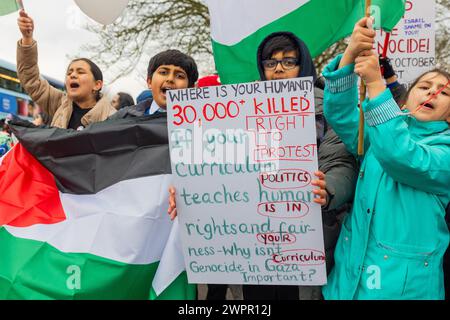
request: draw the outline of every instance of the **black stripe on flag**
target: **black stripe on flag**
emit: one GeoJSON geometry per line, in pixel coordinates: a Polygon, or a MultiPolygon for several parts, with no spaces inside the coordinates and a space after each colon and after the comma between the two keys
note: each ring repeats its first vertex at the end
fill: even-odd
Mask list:
{"type": "Polygon", "coordinates": [[[167,118],[164,113],[158,115],[112,120],[108,120],[90,125],[81,131],[66,129],[43,127],[35,127],[26,121],[15,120],[10,122],[10,126],[16,136],[25,148],[45,167],[54,175],[59,190],[65,193],[78,194],[93,194],[123,180],[155,175],[171,174],[170,156],[168,142],[167,118]]]}

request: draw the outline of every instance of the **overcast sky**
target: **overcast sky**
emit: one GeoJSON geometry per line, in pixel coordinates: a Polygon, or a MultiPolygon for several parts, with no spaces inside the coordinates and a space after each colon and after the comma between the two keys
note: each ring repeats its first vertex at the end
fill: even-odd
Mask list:
{"type": "MultiPolygon", "coordinates": [[[[23,0],[26,11],[34,19],[35,25],[34,37],[39,47],[39,66],[42,73],[62,81],[67,67],[70,61],[69,56],[84,56],[80,49],[82,45],[97,40],[96,35],[87,31],[82,28],[90,19],[82,13],[73,0],[23,0]]],[[[0,16],[0,58],[15,64],[16,60],[16,41],[22,37],[17,25],[18,12],[4,16],[0,16]]],[[[146,89],[145,78],[136,72],[118,80],[112,85],[108,86],[109,79],[107,78],[106,71],[107,66],[101,66],[103,72],[106,77],[104,91],[110,95],[119,91],[129,92],[135,98],[142,90],[146,89]]]]}

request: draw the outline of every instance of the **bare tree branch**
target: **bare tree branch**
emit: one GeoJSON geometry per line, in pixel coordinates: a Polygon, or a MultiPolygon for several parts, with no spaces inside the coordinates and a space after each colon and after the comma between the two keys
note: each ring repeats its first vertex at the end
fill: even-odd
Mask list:
{"type": "MultiPolygon", "coordinates": [[[[210,20],[207,6],[200,0],[131,0],[123,16],[114,24],[104,27],[96,25],[87,25],[86,29],[99,35],[99,42],[88,45],[82,48],[99,64],[108,67],[107,73],[113,81],[132,72],[143,60],[147,59],[155,53],[165,49],[172,48],[178,49],[191,55],[199,62],[199,68],[202,73],[211,73],[215,70],[210,37],[210,20]]],[[[450,0],[436,0],[436,54],[438,66],[445,69],[450,70],[450,34],[449,30],[450,0]]],[[[320,73],[326,64],[337,54],[344,51],[346,45],[345,41],[341,40],[330,47],[314,59],[317,68],[320,73]]]]}

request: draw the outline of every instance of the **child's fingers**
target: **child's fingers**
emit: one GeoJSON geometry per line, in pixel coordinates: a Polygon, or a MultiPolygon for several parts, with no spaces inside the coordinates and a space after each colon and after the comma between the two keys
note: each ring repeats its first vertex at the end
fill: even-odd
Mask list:
{"type": "Polygon", "coordinates": [[[174,220],[176,218],[177,214],[177,210],[176,208],[174,209],[170,212],[170,216],[169,214],[171,220],[174,220]]]}
{"type": "Polygon", "coordinates": [[[19,19],[18,24],[20,27],[28,28],[33,27],[33,23],[30,22],[26,20],[20,20],[19,19]]]}
{"type": "Polygon", "coordinates": [[[326,197],[327,193],[325,189],[313,189],[313,193],[317,195],[322,198],[326,197]]]}
{"type": "Polygon", "coordinates": [[[18,25],[22,32],[26,32],[25,31],[29,32],[33,31],[34,27],[34,24],[32,20],[28,18],[18,18],[18,25]]]}
{"type": "Polygon", "coordinates": [[[367,26],[368,22],[368,17],[364,17],[360,19],[356,24],[356,26],[363,27],[363,28],[367,26]]]}
{"type": "Polygon", "coordinates": [[[360,55],[360,56],[364,57],[368,57],[376,55],[375,54],[373,50],[365,50],[361,52],[360,55]]]}
{"type": "Polygon", "coordinates": [[[366,74],[368,69],[367,68],[366,64],[364,62],[360,62],[360,63],[355,64],[354,72],[361,77],[364,77],[366,74]]]}
{"type": "Polygon", "coordinates": [[[374,42],[375,40],[376,35],[376,31],[372,30],[373,29],[362,28],[358,28],[355,31],[355,35],[356,33],[359,38],[359,40],[364,40],[370,42],[374,42]]]}
{"type": "Polygon", "coordinates": [[[20,10],[19,11],[19,16],[22,17],[29,17],[27,13],[22,9],[20,10]]]}
{"type": "Polygon", "coordinates": [[[171,196],[169,198],[169,205],[168,212],[171,212],[175,207],[176,209],[176,205],[175,198],[171,196]]]}
{"type": "Polygon", "coordinates": [[[324,189],[326,188],[326,184],[325,180],[314,180],[312,183],[313,186],[316,186],[320,188],[320,189],[324,189]]]}
{"type": "Polygon", "coordinates": [[[374,21],[374,17],[363,17],[355,24],[355,28],[359,29],[363,29],[369,31],[373,31],[369,33],[367,34],[372,34],[376,32],[371,28],[373,25],[374,21]]]}
{"type": "Polygon", "coordinates": [[[376,56],[373,53],[372,55],[368,55],[362,56],[361,55],[356,58],[355,59],[355,64],[361,63],[365,63],[370,62],[372,64],[378,64],[378,60],[376,56]]]}
{"type": "Polygon", "coordinates": [[[361,52],[368,50],[371,50],[373,47],[373,42],[363,41],[356,40],[354,45],[355,49],[354,50],[356,55],[359,56],[361,52]]]}
{"type": "Polygon", "coordinates": [[[326,198],[327,194],[325,190],[320,190],[316,189],[312,192],[318,197],[315,197],[313,201],[322,205],[325,205],[326,203],[326,198]]]}
{"type": "Polygon", "coordinates": [[[321,198],[323,198],[326,200],[327,193],[326,188],[325,174],[324,173],[320,171],[317,171],[313,173],[320,179],[312,180],[311,183],[314,187],[315,186],[319,187],[319,189],[315,189],[314,188],[313,193],[317,195],[321,198]]]}
{"type": "Polygon", "coordinates": [[[326,187],[325,174],[321,171],[317,171],[313,173],[318,177],[318,179],[312,180],[311,183],[314,187],[315,186],[319,187],[319,189],[313,189],[313,193],[318,197],[315,197],[313,201],[323,206],[326,204],[327,200],[327,194],[326,187]]]}
{"type": "Polygon", "coordinates": [[[24,17],[21,17],[17,18],[18,22],[25,23],[29,23],[32,21],[28,18],[24,17]]]}
{"type": "Polygon", "coordinates": [[[375,42],[374,38],[366,35],[361,32],[358,33],[354,35],[354,41],[358,42],[360,44],[373,45],[374,41],[375,42]]]}
{"type": "Polygon", "coordinates": [[[355,64],[361,64],[365,62],[369,61],[369,57],[365,56],[358,56],[355,60],[355,64]]]}
{"type": "Polygon", "coordinates": [[[320,171],[315,171],[314,173],[316,176],[317,177],[321,180],[324,180],[325,178],[325,173],[323,173],[323,172],[319,170],[320,171]]]}
{"type": "Polygon", "coordinates": [[[326,200],[321,198],[317,198],[313,200],[314,202],[320,204],[318,205],[324,206],[326,204],[326,200]]]}
{"type": "Polygon", "coordinates": [[[174,187],[172,186],[170,186],[169,189],[169,207],[168,211],[169,213],[173,211],[176,207],[176,199],[175,195],[176,191],[174,187]]]}

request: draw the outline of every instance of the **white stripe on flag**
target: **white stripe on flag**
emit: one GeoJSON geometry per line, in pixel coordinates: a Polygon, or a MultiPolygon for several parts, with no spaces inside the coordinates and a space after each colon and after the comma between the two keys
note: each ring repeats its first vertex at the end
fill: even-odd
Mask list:
{"type": "Polygon", "coordinates": [[[205,0],[208,5],[211,19],[211,36],[213,40],[221,44],[230,46],[236,44],[248,36],[252,34],[261,28],[293,11],[310,1],[311,0],[291,0],[287,1],[273,0],[205,0]]]}
{"type": "Polygon", "coordinates": [[[167,213],[168,203],[168,189],[171,179],[171,175],[160,175],[122,181],[93,195],[77,195],[60,193],[61,201],[67,218],[64,222],[48,225],[39,224],[28,227],[16,227],[6,226],[7,230],[16,237],[46,242],[63,252],[72,253],[87,253],[125,263],[136,264],[149,264],[160,260],[173,224],[167,213]]]}
{"type": "Polygon", "coordinates": [[[152,286],[158,296],[160,294],[185,270],[185,263],[180,234],[178,217],[176,217],[171,232],[159,264],[157,271],[153,280],[152,286]]]}

